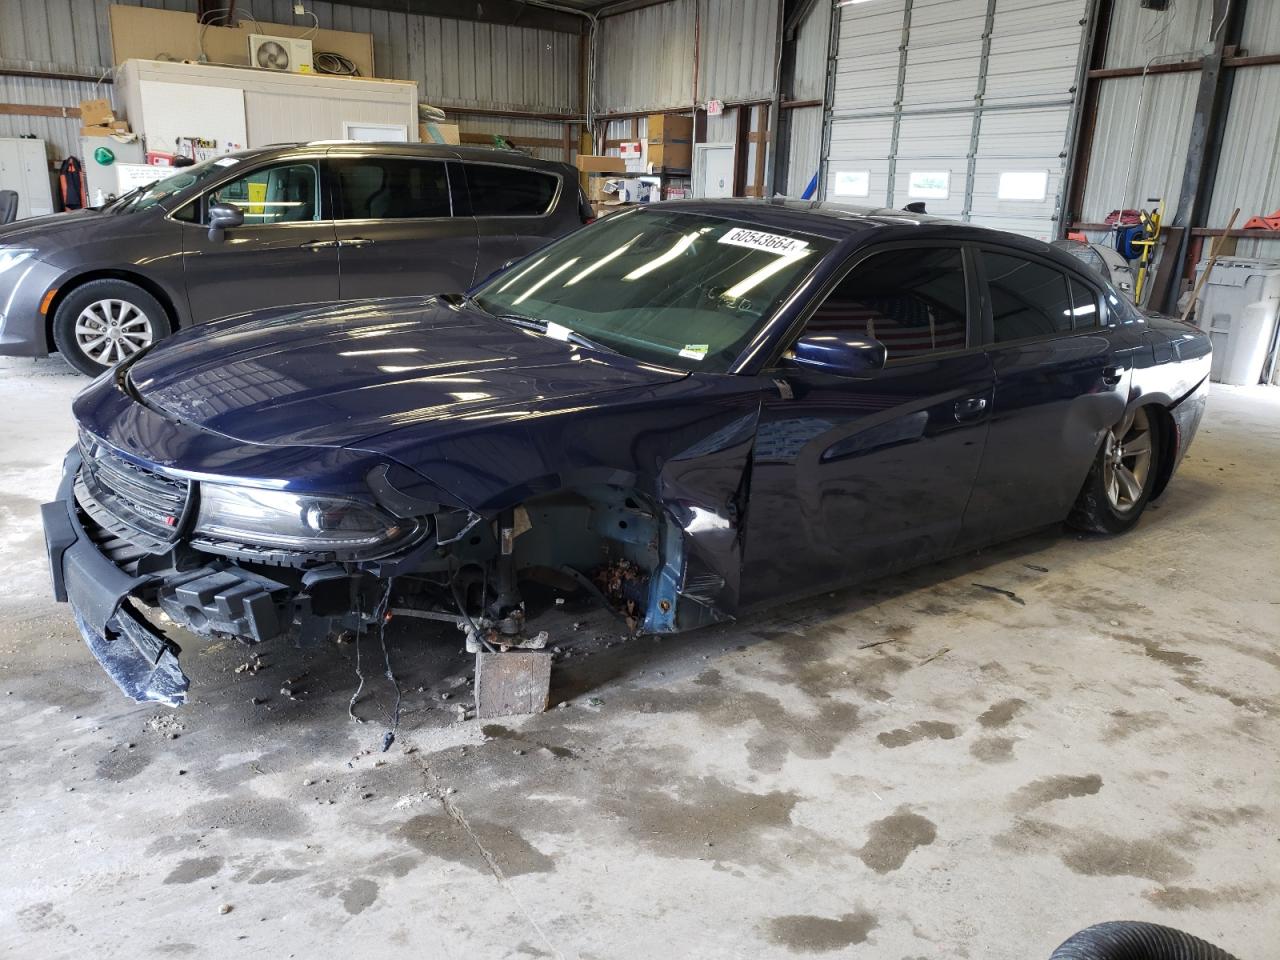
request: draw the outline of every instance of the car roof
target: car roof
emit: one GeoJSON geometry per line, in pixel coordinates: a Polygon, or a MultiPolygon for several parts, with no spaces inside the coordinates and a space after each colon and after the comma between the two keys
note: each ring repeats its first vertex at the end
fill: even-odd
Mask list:
{"type": "Polygon", "coordinates": [[[238,157],[255,160],[289,156],[323,156],[337,151],[345,155],[395,155],[453,159],[464,161],[520,165],[535,168],[563,170],[567,164],[529,156],[517,150],[492,147],[451,145],[428,143],[376,142],[345,140],[318,140],[320,141],[283,143],[237,152],[238,157]]]}
{"type": "Polygon", "coordinates": [[[1062,262],[1058,252],[1045,242],[1024,236],[947,218],[898,209],[882,208],[827,201],[796,200],[778,197],[766,199],[738,198],[675,200],[641,206],[653,209],[674,209],[769,227],[797,230],[836,241],[850,241],[855,245],[888,239],[923,238],[998,242],[1062,262]]]}

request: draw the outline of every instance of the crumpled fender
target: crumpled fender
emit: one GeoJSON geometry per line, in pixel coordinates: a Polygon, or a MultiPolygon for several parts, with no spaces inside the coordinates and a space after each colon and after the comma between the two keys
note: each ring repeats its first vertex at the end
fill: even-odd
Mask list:
{"type": "Polygon", "coordinates": [[[663,545],[664,566],[657,579],[674,588],[677,598],[672,610],[662,611],[661,602],[651,603],[645,625],[652,632],[680,631],[732,619],[738,605],[747,504],[747,475],[759,417],[759,405],[667,460],[659,473],[657,497],[671,518],[666,535],[680,537],[679,551],[672,552],[668,543],[663,545]]]}

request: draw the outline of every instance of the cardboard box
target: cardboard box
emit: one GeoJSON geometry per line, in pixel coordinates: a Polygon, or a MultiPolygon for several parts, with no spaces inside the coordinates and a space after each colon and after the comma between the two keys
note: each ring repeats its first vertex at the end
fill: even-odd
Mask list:
{"type": "Polygon", "coordinates": [[[423,122],[418,125],[420,141],[424,143],[455,145],[460,145],[460,130],[457,124],[430,122],[423,122]]]}
{"type": "Polygon", "coordinates": [[[654,114],[648,116],[646,123],[647,143],[647,161],[656,169],[668,169],[689,170],[692,166],[692,145],[693,123],[692,117],[669,114],[654,114]]]}
{"type": "Polygon", "coordinates": [[[579,170],[586,173],[609,173],[614,174],[626,172],[625,162],[619,157],[600,156],[594,155],[578,154],[575,161],[579,170]]]}
{"type": "Polygon", "coordinates": [[[80,101],[80,114],[83,127],[109,126],[115,119],[112,107],[109,100],[103,99],[80,101]]]}
{"type": "Polygon", "coordinates": [[[114,120],[107,124],[103,124],[82,126],[80,136],[85,137],[107,137],[119,134],[128,134],[130,130],[127,121],[119,120],[114,120]]]}

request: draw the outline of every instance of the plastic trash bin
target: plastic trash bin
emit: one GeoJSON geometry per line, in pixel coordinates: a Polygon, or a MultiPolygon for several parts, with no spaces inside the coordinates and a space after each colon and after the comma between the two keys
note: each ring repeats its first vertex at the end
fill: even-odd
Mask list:
{"type": "MultiPolygon", "coordinates": [[[[1238,385],[1257,384],[1261,379],[1280,309],[1280,261],[1230,257],[1219,259],[1202,291],[1196,310],[1196,324],[1210,334],[1213,356],[1210,374],[1212,381],[1238,385]]],[[[1208,265],[1207,259],[1198,265],[1197,276],[1201,274],[1208,265]]]]}

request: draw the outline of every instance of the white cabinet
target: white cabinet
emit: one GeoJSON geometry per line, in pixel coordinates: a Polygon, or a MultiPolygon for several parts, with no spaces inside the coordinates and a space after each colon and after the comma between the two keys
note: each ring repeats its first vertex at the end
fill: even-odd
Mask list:
{"type": "Polygon", "coordinates": [[[50,175],[44,141],[19,138],[0,138],[0,189],[17,191],[19,197],[17,218],[20,219],[54,213],[50,175]]]}
{"type": "Polygon", "coordinates": [[[418,140],[417,86],[414,82],[293,73],[213,65],[129,60],[117,69],[115,93],[134,131],[144,136],[147,151],[174,152],[177,139],[197,137],[213,142],[216,153],[289,142],[346,139],[352,127],[387,129],[386,139],[418,140]]]}

